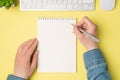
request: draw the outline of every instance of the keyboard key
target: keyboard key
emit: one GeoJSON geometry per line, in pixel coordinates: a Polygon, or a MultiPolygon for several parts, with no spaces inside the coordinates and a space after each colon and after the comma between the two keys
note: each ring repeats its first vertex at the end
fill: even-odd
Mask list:
{"type": "Polygon", "coordinates": [[[63,4],[66,4],[67,2],[67,0],[63,0],[63,4]]]}
{"type": "Polygon", "coordinates": [[[72,5],[67,5],[67,9],[72,9],[72,5]]]}
{"type": "Polygon", "coordinates": [[[36,3],[41,3],[42,0],[36,0],[36,3]]]}
{"type": "Polygon", "coordinates": [[[36,5],[31,5],[30,8],[34,9],[35,7],[36,9],[36,5]]]}
{"type": "Polygon", "coordinates": [[[77,0],[73,0],[73,3],[77,3],[77,0]]]}
{"type": "Polygon", "coordinates": [[[76,9],[78,8],[78,5],[73,5],[73,8],[76,9]]]}
{"type": "Polygon", "coordinates": [[[53,3],[53,0],[46,0],[46,4],[49,3],[49,4],[53,3]]]}
{"type": "Polygon", "coordinates": [[[72,0],[68,0],[68,3],[71,4],[72,2],[72,0]]]}
{"type": "Polygon", "coordinates": [[[47,9],[47,8],[54,9],[52,8],[56,9],[60,8],[58,9],[63,9],[67,7],[64,5],[60,6],[62,5],[45,5],[47,6],[42,5],[42,8],[47,9]]]}

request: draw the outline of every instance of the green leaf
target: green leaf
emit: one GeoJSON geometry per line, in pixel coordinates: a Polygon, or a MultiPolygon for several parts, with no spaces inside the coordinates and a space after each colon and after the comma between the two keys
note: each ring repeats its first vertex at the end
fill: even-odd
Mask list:
{"type": "Polygon", "coordinates": [[[9,1],[11,5],[14,4],[14,0],[9,0],[9,1]]]}
{"type": "Polygon", "coordinates": [[[6,9],[10,9],[9,8],[11,5],[9,1],[10,0],[5,0],[5,5],[6,9]]]}
{"type": "Polygon", "coordinates": [[[3,7],[5,5],[5,1],[4,0],[0,0],[0,7],[3,7]]]}

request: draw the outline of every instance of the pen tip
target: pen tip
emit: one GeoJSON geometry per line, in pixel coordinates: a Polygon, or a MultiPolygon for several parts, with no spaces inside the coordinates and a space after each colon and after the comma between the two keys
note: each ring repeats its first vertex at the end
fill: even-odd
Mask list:
{"type": "Polygon", "coordinates": [[[74,24],[70,24],[73,26],[74,26],[74,24]]]}

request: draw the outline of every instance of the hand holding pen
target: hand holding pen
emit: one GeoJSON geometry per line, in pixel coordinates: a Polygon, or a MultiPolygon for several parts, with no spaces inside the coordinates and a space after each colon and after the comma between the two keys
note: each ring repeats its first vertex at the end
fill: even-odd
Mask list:
{"type": "Polygon", "coordinates": [[[80,22],[75,25],[74,26],[74,32],[76,36],[83,45],[84,47],[85,45],[86,50],[91,50],[97,48],[97,42],[99,42],[99,41],[96,37],[96,30],[97,28],[95,24],[90,20],[89,19],[88,17],[84,17],[80,22]]]}

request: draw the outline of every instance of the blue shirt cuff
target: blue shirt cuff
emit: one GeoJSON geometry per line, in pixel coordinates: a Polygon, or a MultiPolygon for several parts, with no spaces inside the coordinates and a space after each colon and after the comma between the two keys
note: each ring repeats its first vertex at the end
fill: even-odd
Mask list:
{"type": "Polygon", "coordinates": [[[9,75],[7,78],[7,80],[26,80],[26,79],[16,76],[12,75],[9,75]]]}
{"type": "Polygon", "coordinates": [[[89,70],[87,69],[93,66],[98,65],[102,63],[105,63],[104,57],[103,56],[101,50],[97,48],[98,49],[95,49],[88,51],[85,53],[84,53],[83,57],[84,55],[84,60],[86,69],[89,70]]]}

